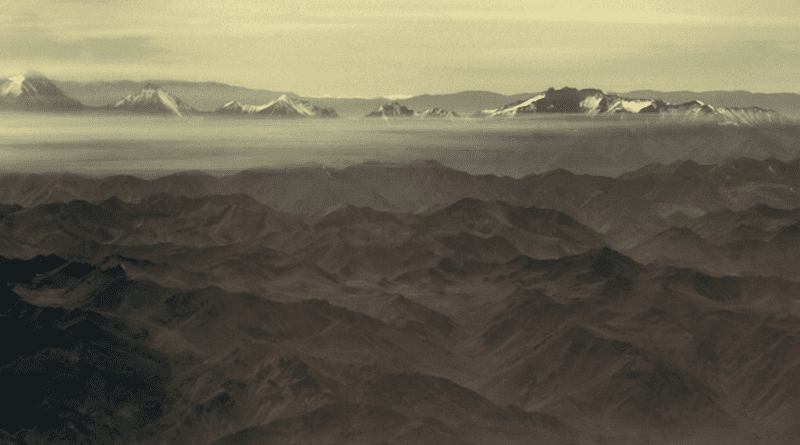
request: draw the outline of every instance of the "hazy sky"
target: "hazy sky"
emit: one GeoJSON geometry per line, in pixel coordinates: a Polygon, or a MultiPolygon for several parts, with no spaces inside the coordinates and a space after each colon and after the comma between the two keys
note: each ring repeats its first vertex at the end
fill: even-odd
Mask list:
{"type": "Polygon", "coordinates": [[[488,90],[506,94],[539,91],[552,86],[594,87],[617,92],[641,89],[706,91],[743,89],[758,92],[800,92],[800,1],[705,0],[511,1],[479,0],[212,0],[10,0],[0,9],[0,72],[8,75],[34,68],[52,78],[63,80],[163,79],[210,80],[236,85],[309,95],[360,96],[457,92],[464,90],[488,90]]]}

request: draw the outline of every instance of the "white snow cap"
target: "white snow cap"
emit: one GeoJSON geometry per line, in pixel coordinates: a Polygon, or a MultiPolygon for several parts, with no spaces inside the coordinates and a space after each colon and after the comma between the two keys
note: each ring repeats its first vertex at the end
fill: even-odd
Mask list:
{"type": "Polygon", "coordinates": [[[10,80],[15,83],[15,84],[20,85],[24,82],[26,78],[25,76],[20,74],[20,75],[13,76],[8,78],[10,80]]]}

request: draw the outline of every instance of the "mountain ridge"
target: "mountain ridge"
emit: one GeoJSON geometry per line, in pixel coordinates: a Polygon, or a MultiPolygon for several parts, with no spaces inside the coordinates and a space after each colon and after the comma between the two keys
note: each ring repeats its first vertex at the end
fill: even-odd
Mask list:
{"type": "Polygon", "coordinates": [[[697,99],[681,103],[673,103],[651,98],[630,98],[596,89],[579,89],[565,87],[560,90],[553,88],[524,100],[519,100],[494,109],[485,109],[475,113],[472,117],[512,117],[520,115],[532,115],[542,113],[578,113],[589,116],[636,114],[714,122],[724,125],[749,126],[763,124],[786,123],[789,119],[775,111],[752,106],[747,108],[715,107],[697,99]]]}
{"type": "Polygon", "coordinates": [[[244,105],[237,101],[230,101],[213,111],[218,114],[235,115],[255,115],[269,117],[284,117],[288,118],[295,117],[311,118],[315,117],[330,118],[340,117],[333,108],[321,108],[307,101],[300,99],[290,98],[285,94],[265,104],[259,106],[251,105],[244,105]]]}
{"type": "MultiPolygon", "coordinates": [[[[176,80],[114,81],[56,81],[55,84],[70,95],[78,98],[89,106],[100,106],[110,102],[124,93],[149,82],[158,83],[195,105],[198,109],[210,111],[232,99],[245,103],[250,102],[265,103],[284,94],[313,102],[324,108],[336,108],[343,116],[362,116],[386,102],[384,97],[366,98],[334,98],[303,95],[291,92],[234,86],[216,81],[193,82],[176,80]]],[[[800,93],[753,93],[745,91],[717,91],[695,92],[687,91],[665,92],[653,90],[635,90],[616,94],[631,97],[646,97],[667,102],[682,103],[698,100],[718,107],[735,108],[758,107],[792,115],[800,114],[800,93]]],[[[460,114],[469,115],[477,110],[488,109],[500,103],[509,103],[534,97],[533,93],[503,94],[478,90],[467,90],[453,93],[424,93],[403,100],[412,109],[444,108],[452,110],[460,114]]]]}

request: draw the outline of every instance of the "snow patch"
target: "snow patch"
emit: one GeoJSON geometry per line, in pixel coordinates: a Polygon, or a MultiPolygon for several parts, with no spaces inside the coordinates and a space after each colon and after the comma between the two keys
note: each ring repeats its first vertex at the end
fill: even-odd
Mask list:
{"type": "Polygon", "coordinates": [[[595,95],[585,97],[579,104],[580,108],[585,112],[592,114],[597,114],[599,111],[599,107],[602,100],[602,96],[595,95]]]}
{"type": "Polygon", "coordinates": [[[627,100],[623,99],[621,102],[623,110],[633,113],[639,113],[643,109],[653,104],[653,100],[627,100]]]}
{"type": "Polygon", "coordinates": [[[500,115],[509,116],[515,116],[520,108],[526,107],[539,100],[545,98],[545,94],[539,94],[518,104],[505,108],[496,109],[488,110],[484,110],[481,112],[490,116],[500,115]]]}

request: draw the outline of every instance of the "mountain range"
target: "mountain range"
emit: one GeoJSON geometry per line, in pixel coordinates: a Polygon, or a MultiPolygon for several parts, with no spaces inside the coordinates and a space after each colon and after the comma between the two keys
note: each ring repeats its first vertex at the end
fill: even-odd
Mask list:
{"type": "Polygon", "coordinates": [[[363,165],[343,170],[250,171],[222,179],[189,172],[149,181],[128,177],[86,178],[75,175],[7,175],[0,178],[5,206],[0,208],[0,331],[27,341],[9,343],[0,356],[0,374],[7,389],[20,402],[0,422],[2,443],[207,444],[347,443],[512,443],[587,444],[622,443],[792,444],[799,432],[793,414],[800,406],[800,380],[795,377],[800,348],[797,212],[800,205],[787,194],[771,194],[772,208],[735,193],[725,193],[724,209],[679,218],[661,213],[666,226],[622,254],[605,228],[613,219],[585,224],[604,207],[623,226],[649,213],[623,199],[633,191],[655,209],[700,207],[724,187],[773,189],[783,181],[797,181],[797,165],[741,159],[721,166],[656,165],[614,178],[567,176],[561,171],[521,180],[469,175],[428,162],[405,165],[363,165]],[[758,270],[709,270],[737,265],[726,246],[738,242],[755,242],[746,255],[758,270]],[[574,217],[554,207],[568,204],[581,216],[574,217]],[[329,182],[317,184],[301,179],[316,175],[329,182]],[[592,194],[596,204],[577,206],[592,194]],[[673,191],[675,180],[690,185],[673,191]]]}
{"type": "Polygon", "coordinates": [[[439,108],[430,108],[421,112],[417,112],[403,105],[398,101],[385,104],[380,106],[365,116],[366,117],[379,117],[383,118],[394,117],[411,117],[434,118],[452,118],[459,117],[459,115],[452,111],[439,108]]]}
{"type": "MultiPolygon", "coordinates": [[[[433,161],[404,164],[366,163],[339,170],[319,167],[251,170],[224,177],[217,177],[198,172],[179,173],[149,180],[123,175],[99,178],[67,174],[0,174],[0,203],[25,207],[80,199],[92,202],[117,197],[126,202],[135,202],[160,193],[196,198],[211,195],[245,195],[262,205],[298,216],[309,225],[342,206],[366,207],[381,212],[399,212],[417,215],[429,215],[466,197],[505,203],[511,206],[556,210],[603,236],[603,243],[592,242],[591,246],[606,245],[625,252],[671,228],[686,228],[713,243],[770,241],[782,227],[789,231],[794,224],[792,216],[781,216],[779,227],[752,222],[701,229],[706,219],[759,206],[785,211],[800,207],[800,160],[783,162],[773,158],[760,161],[749,158],[740,158],[715,165],[702,165],[692,161],[677,161],[669,165],[655,164],[615,177],[576,174],[565,170],[556,170],[517,179],[490,175],[470,175],[433,161]],[[746,238],[746,230],[755,231],[746,238]]],[[[794,269],[765,265],[774,274],[789,277],[794,269]]],[[[575,251],[563,246],[550,248],[555,256],[575,251]]],[[[746,260],[737,268],[723,270],[738,273],[752,268],[746,260]]],[[[489,212],[494,215],[509,212],[501,207],[489,212]]],[[[508,241],[524,253],[516,241],[508,241]]]]}
{"type": "Polygon", "coordinates": [[[475,113],[473,117],[511,117],[524,114],[555,113],[581,113],[591,116],[621,114],[651,114],[695,120],[707,120],[727,125],[747,125],[747,126],[788,122],[786,118],[777,112],[756,107],[740,108],[716,108],[698,100],[677,104],[665,102],[658,99],[632,99],[594,89],[579,90],[567,87],[560,90],[550,89],[525,100],[521,100],[495,109],[488,109],[475,113]]]}
{"type": "Polygon", "coordinates": [[[286,117],[290,118],[295,117],[339,117],[335,110],[331,108],[321,108],[310,103],[310,102],[298,99],[290,99],[285,95],[281,95],[280,97],[260,106],[248,105],[243,105],[237,101],[232,101],[215,110],[215,113],[223,114],[242,115],[252,115],[272,117],[286,117]]]}
{"type": "MultiPolygon", "coordinates": [[[[75,107],[75,99],[90,108],[104,106],[113,103],[148,84],[158,85],[200,110],[212,111],[231,101],[242,103],[267,103],[282,96],[312,103],[321,108],[334,108],[341,116],[360,116],[385,104],[385,98],[368,99],[315,97],[302,97],[294,93],[251,89],[214,82],[192,82],[165,80],[143,82],[124,81],[102,82],[46,81],[58,90],[54,97],[67,96],[65,108],[75,107]]],[[[790,116],[800,115],[800,95],[790,93],[776,94],[749,93],[741,91],[731,92],[678,92],[668,93],[646,90],[623,93],[604,93],[599,90],[582,90],[606,97],[599,100],[607,102],[609,97],[626,98],[648,98],[643,101],[681,104],[697,101],[723,109],[733,109],[734,113],[742,114],[738,109],[750,109],[750,115],[757,108],[774,111],[790,116]]],[[[413,109],[425,110],[439,108],[463,115],[471,115],[478,110],[510,111],[509,109],[547,92],[508,95],[479,91],[465,91],[460,93],[432,95],[428,94],[411,97],[403,101],[403,105],[413,109]]],[[[1,91],[11,90],[14,83],[10,77],[1,91]]],[[[643,103],[642,100],[633,99],[625,101],[633,103],[643,103]]],[[[45,79],[41,74],[32,72],[33,77],[45,79]]],[[[12,77],[23,82],[26,75],[12,77]]],[[[13,104],[16,99],[2,101],[13,104]]],[[[572,91],[567,88],[558,91],[572,91]]],[[[4,98],[6,93],[0,94],[4,98]]]]}
{"type": "MultiPolygon", "coordinates": [[[[0,418],[0,444],[173,445],[400,444],[709,445],[794,445],[800,435],[800,129],[768,110],[706,102],[563,88],[513,97],[471,92],[397,100],[345,102],[359,119],[368,113],[393,122],[362,120],[353,126],[278,122],[267,129],[312,129],[329,157],[339,156],[324,131],[368,127],[392,135],[390,147],[412,162],[362,162],[336,169],[326,165],[219,172],[185,171],[148,178],[129,175],[0,172],[0,384],[7,408],[0,418]],[[424,121],[399,117],[446,117],[484,100],[481,124],[459,125],[471,118],[424,121]],[[502,174],[470,174],[466,165],[507,165],[502,174]],[[568,130],[551,124],[559,119],[578,122],[568,130]],[[430,138],[413,148],[412,131],[430,138]]],[[[203,128],[214,118],[226,124],[256,117],[309,118],[338,116],[328,99],[310,100],[291,94],[252,93],[220,84],[133,84],[96,92],[99,104],[77,102],[69,89],[34,72],[0,82],[0,105],[14,111],[204,115],[205,119],[137,119],[147,138],[126,140],[91,158],[122,155],[127,146],[145,152],[160,136],[152,122],[190,131],[195,140],[177,139],[195,157],[216,128],[203,128]],[[211,107],[188,105],[212,89],[206,98],[211,107]]],[[[85,139],[59,141],[46,149],[64,158],[88,147],[85,139]]],[[[16,146],[12,137],[8,153],[43,150],[37,143],[16,146]]],[[[374,134],[354,131],[362,145],[374,134]]],[[[49,128],[44,137],[58,139],[64,134],[49,128]]]]}

